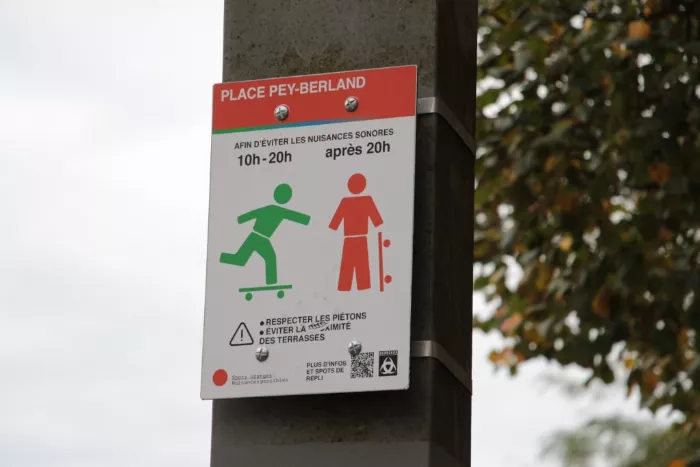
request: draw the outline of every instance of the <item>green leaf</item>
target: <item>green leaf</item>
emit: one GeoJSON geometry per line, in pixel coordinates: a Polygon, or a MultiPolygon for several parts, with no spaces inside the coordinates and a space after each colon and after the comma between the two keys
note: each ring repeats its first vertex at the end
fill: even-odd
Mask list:
{"type": "Polygon", "coordinates": [[[474,282],[473,286],[474,290],[477,290],[482,289],[488,286],[490,277],[488,276],[482,276],[477,278],[474,282]]]}
{"type": "Polygon", "coordinates": [[[569,129],[573,126],[574,122],[568,119],[566,120],[557,121],[553,126],[551,131],[547,134],[535,140],[533,144],[534,147],[549,145],[563,141],[569,129]]]}
{"type": "Polygon", "coordinates": [[[526,67],[530,64],[534,56],[534,54],[531,50],[527,49],[522,49],[515,53],[515,70],[520,72],[524,71],[526,67]]]}
{"type": "Polygon", "coordinates": [[[482,108],[490,105],[496,103],[498,99],[502,92],[502,89],[491,89],[486,91],[477,97],[477,103],[478,107],[482,108]]]}

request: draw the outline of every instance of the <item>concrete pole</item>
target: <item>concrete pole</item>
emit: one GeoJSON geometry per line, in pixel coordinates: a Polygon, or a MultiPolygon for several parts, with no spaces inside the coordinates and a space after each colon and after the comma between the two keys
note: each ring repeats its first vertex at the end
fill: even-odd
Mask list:
{"type": "Polygon", "coordinates": [[[223,80],[231,81],[410,64],[419,66],[419,112],[417,134],[412,332],[417,352],[411,363],[411,388],[406,391],[224,400],[213,401],[211,467],[437,467],[470,466],[471,389],[456,377],[463,368],[462,381],[471,379],[472,327],[472,275],[474,166],[473,141],[475,113],[477,0],[225,0],[223,80]]]}

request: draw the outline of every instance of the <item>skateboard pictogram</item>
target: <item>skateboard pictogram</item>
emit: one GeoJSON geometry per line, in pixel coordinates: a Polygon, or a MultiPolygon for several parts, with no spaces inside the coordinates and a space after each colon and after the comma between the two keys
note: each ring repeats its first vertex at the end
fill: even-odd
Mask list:
{"type": "Polygon", "coordinates": [[[268,286],[252,287],[240,288],[238,292],[245,293],[245,299],[248,301],[252,300],[254,292],[277,291],[277,297],[280,299],[284,298],[285,294],[285,290],[292,289],[292,285],[278,285],[274,286],[268,286]]]}
{"type": "Polygon", "coordinates": [[[282,299],[285,295],[284,290],[292,289],[292,285],[278,285],[277,266],[277,257],[271,241],[271,237],[283,221],[288,220],[303,225],[308,225],[310,221],[310,216],[305,214],[282,207],[292,199],[292,188],[287,184],[280,184],[275,188],[273,196],[277,204],[268,205],[240,215],[237,220],[240,225],[255,219],[253,229],[236,253],[221,253],[220,258],[221,263],[244,267],[248,262],[253,253],[257,253],[265,262],[265,274],[266,286],[260,286],[240,288],[238,292],[245,293],[246,300],[250,301],[253,297],[253,292],[276,290],[278,298],[282,299]]]}
{"type": "MultiPolygon", "coordinates": [[[[370,221],[376,227],[381,226],[384,222],[372,197],[367,195],[359,196],[366,188],[367,181],[363,174],[357,173],[349,178],[347,185],[348,189],[353,196],[349,196],[342,199],[329,224],[329,228],[336,230],[343,224],[344,237],[338,286],[338,291],[348,291],[352,290],[353,277],[355,278],[357,290],[366,290],[371,288],[371,279],[368,242],[367,238],[370,221]]],[[[383,257],[380,248],[380,275],[383,275],[383,257]]],[[[384,278],[380,277],[380,291],[384,288],[383,284],[384,278]]]]}
{"type": "Polygon", "coordinates": [[[384,249],[389,247],[391,243],[389,239],[383,239],[383,235],[381,231],[378,234],[378,247],[379,265],[379,269],[380,291],[383,292],[385,288],[385,284],[391,283],[393,279],[391,275],[384,275],[384,249]]]}

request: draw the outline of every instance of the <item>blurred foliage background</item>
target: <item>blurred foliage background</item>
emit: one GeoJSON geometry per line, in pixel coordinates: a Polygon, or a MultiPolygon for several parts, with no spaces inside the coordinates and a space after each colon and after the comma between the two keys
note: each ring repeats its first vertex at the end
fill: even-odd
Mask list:
{"type": "MultiPolygon", "coordinates": [[[[582,436],[613,425],[638,440],[690,443],[700,425],[700,356],[698,352],[700,321],[700,178],[700,0],[592,0],[586,3],[563,0],[480,0],[479,122],[476,178],[475,291],[481,291],[494,306],[491,314],[474,322],[484,332],[497,331],[506,338],[507,345],[490,353],[492,362],[516,374],[519,364],[538,357],[590,370],[590,381],[615,382],[617,366],[624,369],[623,382],[629,395],[637,394],[643,407],[653,411],[668,406],[684,416],[681,423],[669,432],[635,427],[622,421],[597,420],[579,430],[582,436]],[[517,283],[509,283],[507,271],[521,270],[517,283]]],[[[667,465],[674,460],[656,460],[654,465],[667,465]]],[[[568,434],[559,432],[560,446],[568,434]]]]}
{"type": "Polygon", "coordinates": [[[594,467],[598,466],[621,467],[700,467],[700,435],[694,431],[688,432],[677,429],[669,429],[668,420],[675,417],[669,417],[667,413],[659,419],[623,414],[619,411],[602,416],[600,411],[591,408],[618,399],[619,392],[624,386],[623,382],[607,385],[598,381],[583,387],[577,378],[568,377],[560,373],[545,373],[541,378],[550,385],[561,390],[571,399],[572,403],[582,402],[590,408],[586,412],[593,412],[585,422],[552,432],[543,439],[541,450],[541,460],[553,460],[560,465],[568,467],[594,467]]]}

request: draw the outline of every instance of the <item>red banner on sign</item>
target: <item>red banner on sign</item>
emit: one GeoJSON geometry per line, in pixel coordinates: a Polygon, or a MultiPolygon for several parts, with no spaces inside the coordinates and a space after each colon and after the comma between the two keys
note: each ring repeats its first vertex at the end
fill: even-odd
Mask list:
{"type": "Polygon", "coordinates": [[[400,66],[387,68],[289,77],[216,84],[213,91],[213,132],[221,132],[243,128],[285,126],[304,123],[361,120],[414,116],[416,112],[417,66],[400,66]],[[275,116],[275,109],[282,104],[289,109],[288,117],[280,122],[275,116]],[[358,100],[357,110],[350,112],[346,109],[345,102],[351,96],[358,100]]]}

